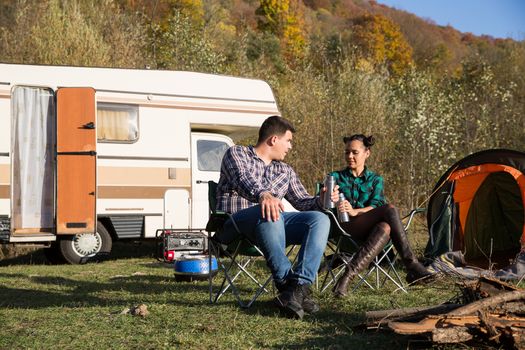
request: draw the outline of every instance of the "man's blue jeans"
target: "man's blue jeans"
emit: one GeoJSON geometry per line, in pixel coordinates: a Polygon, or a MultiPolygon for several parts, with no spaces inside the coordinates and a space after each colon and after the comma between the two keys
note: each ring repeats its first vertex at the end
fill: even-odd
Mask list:
{"type": "MultiPolygon", "coordinates": [[[[233,214],[233,217],[241,232],[260,248],[266,259],[275,281],[281,283],[288,279],[297,279],[300,284],[313,284],[326,246],[330,228],[329,218],[321,212],[314,211],[292,212],[282,212],[278,221],[273,222],[263,219],[260,206],[256,205],[233,214]],[[292,270],[291,262],[286,255],[286,245],[301,245],[298,255],[296,264],[292,270]]],[[[229,219],[224,226],[224,233],[228,235],[235,231],[232,223],[229,219]]]]}

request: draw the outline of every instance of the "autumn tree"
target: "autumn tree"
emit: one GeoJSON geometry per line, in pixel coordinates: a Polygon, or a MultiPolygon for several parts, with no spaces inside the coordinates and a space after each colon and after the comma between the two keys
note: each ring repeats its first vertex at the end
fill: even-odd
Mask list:
{"type": "Polygon", "coordinates": [[[413,63],[412,54],[412,48],[405,39],[398,26],[386,17],[381,15],[364,15],[355,21],[353,38],[355,43],[360,49],[364,58],[369,61],[374,65],[386,65],[391,73],[398,76],[408,70],[413,63]]]}
{"type": "Polygon", "coordinates": [[[306,48],[306,36],[304,16],[305,7],[301,1],[279,0],[260,0],[260,5],[255,12],[258,17],[258,29],[262,31],[271,33],[280,39],[283,47],[285,56],[291,60],[302,57],[306,48]]]}
{"type": "Polygon", "coordinates": [[[315,10],[321,9],[322,8],[328,10],[330,10],[332,7],[332,2],[329,0],[305,0],[303,1],[305,5],[315,10]]]}
{"type": "Polygon", "coordinates": [[[204,17],[204,9],[202,0],[168,0],[169,5],[173,12],[178,11],[189,19],[193,24],[202,25],[204,17]]]}

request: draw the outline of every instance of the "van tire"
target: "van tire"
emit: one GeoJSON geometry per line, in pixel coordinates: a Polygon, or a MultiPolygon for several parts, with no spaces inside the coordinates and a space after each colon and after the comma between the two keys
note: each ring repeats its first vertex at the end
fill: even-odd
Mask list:
{"type": "Polygon", "coordinates": [[[66,262],[70,264],[84,264],[91,261],[98,261],[109,256],[112,248],[112,238],[108,231],[101,222],[97,222],[97,229],[95,235],[89,234],[82,234],[66,236],[60,239],[59,245],[60,249],[59,249],[66,262]]]}

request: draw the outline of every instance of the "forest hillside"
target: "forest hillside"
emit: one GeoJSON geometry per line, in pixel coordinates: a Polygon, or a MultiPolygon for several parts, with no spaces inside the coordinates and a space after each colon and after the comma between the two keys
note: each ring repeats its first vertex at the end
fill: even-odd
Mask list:
{"type": "Polygon", "coordinates": [[[0,0],[0,62],[186,70],[264,79],[272,86],[283,116],[293,121],[298,129],[292,153],[287,160],[297,171],[309,189],[330,170],[343,167],[342,136],[356,133],[374,134],[376,139],[370,166],[385,177],[387,198],[402,207],[409,208],[422,203],[443,171],[460,158],[472,152],[490,148],[525,150],[525,42],[462,33],[449,26],[443,27],[414,15],[366,0],[18,0],[0,0]]]}

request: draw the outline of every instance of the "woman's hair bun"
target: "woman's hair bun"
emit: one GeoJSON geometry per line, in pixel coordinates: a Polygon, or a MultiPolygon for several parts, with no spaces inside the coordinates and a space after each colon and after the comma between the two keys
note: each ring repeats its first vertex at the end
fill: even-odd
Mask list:
{"type": "Polygon", "coordinates": [[[352,141],[357,140],[361,141],[367,149],[373,146],[375,142],[375,139],[373,135],[368,136],[368,137],[363,134],[355,134],[351,136],[347,136],[343,137],[343,140],[345,144],[352,141]]]}
{"type": "Polygon", "coordinates": [[[374,145],[375,141],[375,139],[373,135],[371,135],[369,136],[364,138],[363,142],[366,147],[369,148],[374,145]]]}

